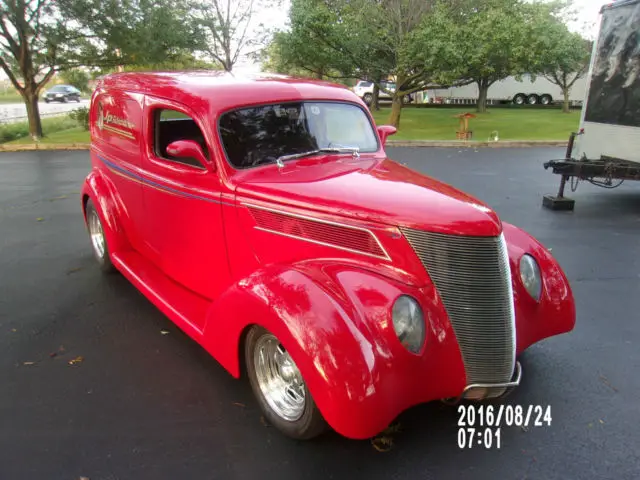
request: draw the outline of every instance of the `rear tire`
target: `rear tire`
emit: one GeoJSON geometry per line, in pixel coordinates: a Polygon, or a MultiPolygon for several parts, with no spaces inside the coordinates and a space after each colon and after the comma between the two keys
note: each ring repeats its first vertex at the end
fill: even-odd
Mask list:
{"type": "Polygon", "coordinates": [[[252,390],[267,421],[287,436],[300,440],[308,440],[321,434],[327,429],[327,425],[311,396],[307,387],[296,365],[275,336],[262,327],[254,326],[247,335],[245,342],[245,363],[252,390]]]}
{"type": "Polygon", "coordinates": [[[549,105],[551,104],[553,100],[551,96],[549,94],[545,94],[540,97],[540,104],[545,105],[549,105]]]}
{"type": "Polygon", "coordinates": [[[535,94],[530,94],[527,98],[527,103],[530,105],[534,105],[539,103],[540,101],[539,97],[535,94]]]}
{"type": "Polygon", "coordinates": [[[371,105],[373,99],[373,95],[371,93],[367,93],[363,95],[363,100],[367,105],[371,105]]]}
{"type": "Polygon", "coordinates": [[[86,223],[90,238],[93,252],[101,270],[105,273],[114,273],[116,270],[110,259],[109,249],[108,247],[101,220],[95,208],[91,199],[88,199],[85,207],[86,223]]]}

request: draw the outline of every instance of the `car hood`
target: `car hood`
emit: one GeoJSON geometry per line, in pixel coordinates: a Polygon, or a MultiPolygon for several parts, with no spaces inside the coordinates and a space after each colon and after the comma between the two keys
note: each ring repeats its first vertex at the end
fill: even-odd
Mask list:
{"type": "Polygon", "coordinates": [[[487,205],[451,186],[420,173],[389,159],[358,159],[340,160],[317,157],[313,159],[301,160],[279,169],[275,166],[244,172],[236,191],[240,198],[248,200],[252,199],[352,218],[389,225],[457,235],[494,236],[501,234],[502,227],[498,216],[487,205]]]}

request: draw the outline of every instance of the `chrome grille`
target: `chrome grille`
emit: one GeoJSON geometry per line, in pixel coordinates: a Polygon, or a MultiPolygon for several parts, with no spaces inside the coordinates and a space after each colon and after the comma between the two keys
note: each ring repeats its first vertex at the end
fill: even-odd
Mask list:
{"type": "Polygon", "coordinates": [[[515,319],[510,269],[504,237],[477,237],[448,235],[408,229],[401,230],[420,259],[436,287],[445,307],[458,341],[464,361],[468,384],[509,382],[515,369],[515,319]]]}

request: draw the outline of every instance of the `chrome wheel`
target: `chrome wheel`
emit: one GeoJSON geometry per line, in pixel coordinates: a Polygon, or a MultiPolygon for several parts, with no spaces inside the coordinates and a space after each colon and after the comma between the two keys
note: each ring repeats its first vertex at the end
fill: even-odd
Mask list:
{"type": "Polygon", "coordinates": [[[99,218],[96,212],[93,209],[89,214],[88,222],[88,226],[93,249],[95,254],[98,258],[102,260],[105,255],[105,241],[103,229],[99,218]]]}
{"type": "Polygon", "coordinates": [[[258,385],[263,396],[269,407],[281,418],[287,421],[294,422],[302,417],[306,404],[305,385],[297,366],[276,337],[271,334],[266,334],[258,338],[255,345],[253,356],[253,361],[258,385]]]}

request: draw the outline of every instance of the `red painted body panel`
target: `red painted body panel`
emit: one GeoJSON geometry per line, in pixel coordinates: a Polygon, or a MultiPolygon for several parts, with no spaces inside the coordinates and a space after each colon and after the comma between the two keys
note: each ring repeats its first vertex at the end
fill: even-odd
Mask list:
{"type": "Polygon", "coordinates": [[[239,195],[310,210],[329,211],[339,215],[390,225],[398,225],[435,232],[462,235],[493,236],[500,234],[501,228],[499,218],[488,206],[448,185],[420,174],[395,162],[363,155],[357,160],[343,158],[337,161],[329,155],[330,161],[317,157],[306,160],[304,167],[297,162],[277,172],[278,167],[274,166],[247,172],[237,190],[239,195]]]}
{"type": "Polygon", "coordinates": [[[261,325],[276,335],[296,362],[322,415],[337,432],[352,438],[365,438],[379,433],[402,411],[415,404],[460,395],[468,382],[455,334],[438,293],[421,263],[398,226],[456,235],[495,236],[503,233],[507,242],[515,304],[517,353],[546,337],[570,331],[575,325],[575,307],[567,278],[546,248],[520,229],[502,222],[488,206],[457,190],[387,159],[383,149],[354,159],[347,155],[323,155],[291,161],[281,168],[271,165],[236,172],[225,159],[215,124],[221,112],[241,105],[307,99],[327,99],[364,105],[351,91],[323,83],[287,79],[237,80],[222,74],[125,74],[106,77],[98,86],[92,104],[92,169],[83,187],[83,199],[91,198],[98,208],[114,265],[164,313],[216,358],[233,376],[240,376],[241,339],[249,326],[261,325]],[[155,156],[152,146],[152,113],[159,107],[176,109],[193,117],[202,129],[210,156],[203,169],[170,164],[155,156]],[[419,354],[410,353],[396,338],[390,315],[392,303],[401,294],[413,295],[423,308],[427,330],[425,346],[419,354]],[[123,136],[131,135],[139,145],[140,155],[136,161],[107,137],[111,132],[99,127],[95,98],[121,98],[129,89],[140,106],[140,115],[131,125],[120,119],[103,119],[123,136]],[[541,301],[535,302],[524,289],[517,270],[522,253],[533,255],[539,263],[544,283],[541,301]],[[270,231],[270,220],[251,213],[256,211],[288,215],[281,232],[270,231]],[[331,236],[350,229],[354,234],[336,241],[331,236]],[[310,221],[333,227],[324,231],[309,226],[310,221]]]}

